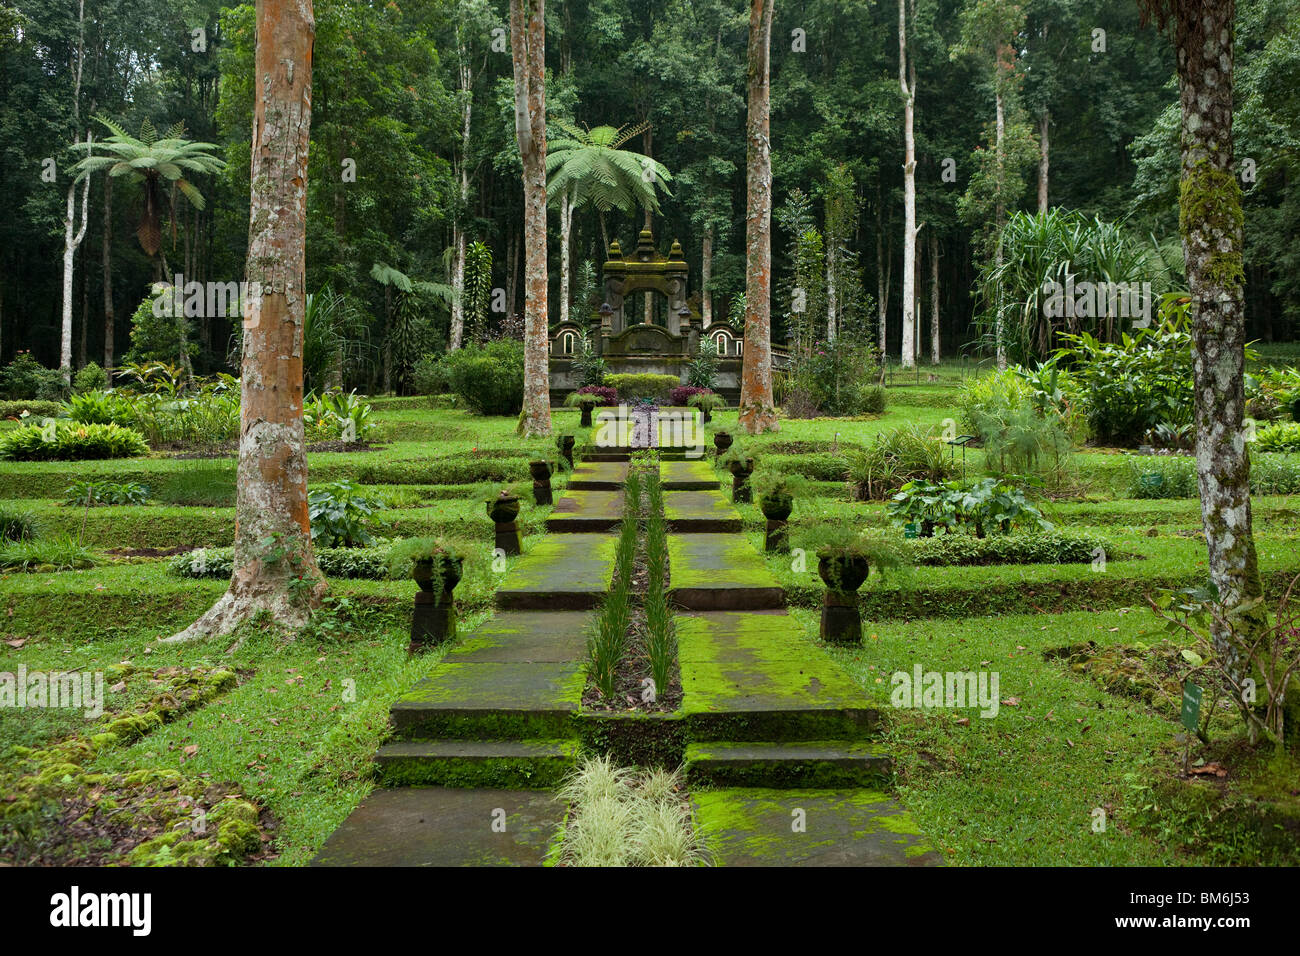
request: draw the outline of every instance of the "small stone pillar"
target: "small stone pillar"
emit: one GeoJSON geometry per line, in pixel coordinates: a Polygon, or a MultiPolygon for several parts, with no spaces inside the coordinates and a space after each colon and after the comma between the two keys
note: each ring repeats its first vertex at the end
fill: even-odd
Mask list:
{"type": "Polygon", "coordinates": [[[861,617],[858,605],[857,591],[869,574],[870,566],[866,557],[856,554],[824,552],[818,554],[818,572],[826,587],[823,602],[819,633],[822,639],[830,643],[859,644],[862,639],[861,617]]]}
{"type": "Polygon", "coordinates": [[[766,519],[765,548],[766,552],[783,553],[789,553],[788,522],[784,520],[766,519]]]}
{"type": "Polygon", "coordinates": [[[515,519],[519,513],[519,498],[503,491],[500,497],[487,501],[487,513],[495,524],[495,536],[494,547],[509,556],[522,554],[521,538],[515,519]]]}
{"type": "Polygon", "coordinates": [[[733,461],[730,465],[730,470],[733,476],[733,502],[752,502],[752,490],[748,480],[754,469],[754,463],[752,458],[741,461],[733,461]]]}
{"type": "Polygon", "coordinates": [[[535,503],[539,505],[553,505],[553,495],[550,483],[551,475],[551,465],[543,459],[529,462],[530,473],[533,479],[533,492],[535,503]]]}
{"type": "Polygon", "coordinates": [[[463,563],[461,558],[443,558],[441,580],[433,580],[433,560],[414,562],[413,575],[420,587],[415,596],[410,641],[407,653],[414,654],[456,638],[457,620],[453,592],[462,577],[463,563]]]}
{"type": "Polygon", "coordinates": [[[593,397],[590,401],[579,401],[578,405],[580,412],[580,427],[587,428],[593,427],[592,415],[593,411],[597,404],[597,400],[593,397]]]}

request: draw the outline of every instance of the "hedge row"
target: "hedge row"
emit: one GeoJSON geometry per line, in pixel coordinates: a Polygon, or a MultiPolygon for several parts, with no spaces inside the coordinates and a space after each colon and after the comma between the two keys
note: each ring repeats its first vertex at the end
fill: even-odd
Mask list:
{"type": "MultiPolygon", "coordinates": [[[[388,563],[391,547],[387,544],[368,548],[315,548],[314,553],[318,566],[327,577],[379,580],[389,579],[388,563]]],[[[168,563],[169,572],[179,576],[193,578],[229,578],[233,570],[233,547],[201,548],[172,558],[168,563]]]]}
{"type": "Polygon", "coordinates": [[[965,566],[1007,564],[1054,564],[1091,563],[1098,551],[1109,558],[1115,557],[1106,541],[1095,535],[1062,530],[998,535],[980,538],[965,534],[948,534],[911,541],[914,564],[925,566],[965,566]]]}

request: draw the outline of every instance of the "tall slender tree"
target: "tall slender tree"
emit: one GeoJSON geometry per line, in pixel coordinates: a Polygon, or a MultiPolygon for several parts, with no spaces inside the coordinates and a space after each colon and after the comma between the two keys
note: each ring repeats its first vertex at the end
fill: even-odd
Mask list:
{"type": "Polygon", "coordinates": [[[228,590],[196,623],[166,641],[180,642],[227,633],[262,610],[287,627],[302,626],[327,589],[312,550],[307,499],[307,471],[303,417],[303,329],[306,294],[306,214],[314,23],[311,0],[256,0],[257,23],[252,144],[250,224],[246,276],[251,292],[244,306],[241,371],[241,408],[233,572],[228,590]]]}
{"type": "MultiPolygon", "coordinates": [[[[1192,316],[1197,470],[1210,574],[1224,608],[1236,609],[1241,628],[1261,628],[1266,622],[1252,523],[1249,487],[1250,459],[1243,429],[1245,324],[1242,203],[1234,165],[1233,94],[1235,0],[1138,0],[1143,13],[1162,29],[1172,25],[1181,99],[1181,142],[1180,223],[1192,316]]],[[[1220,654],[1229,654],[1225,633],[1214,634],[1220,654]]]]}
{"type": "Polygon", "coordinates": [[[899,82],[903,105],[904,158],[904,213],[903,238],[901,367],[912,368],[916,363],[916,348],[917,291],[915,278],[917,257],[916,194],[915,175],[916,171],[914,121],[916,94],[916,73],[914,57],[909,56],[907,39],[908,25],[908,0],[899,0],[898,11],[899,67],[899,82]]]}
{"type": "Polygon", "coordinates": [[[774,0],[750,0],[749,32],[747,66],[748,75],[746,263],[746,308],[739,417],[739,424],[749,435],[779,430],[773,400],[771,352],[771,238],[772,182],[770,138],[770,45],[774,0]]]}
{"type": "Polygon", "coordinates": [[[544,0],[511,0],[510,9],[516,134],[522,165],[524,203],[525,369],[522,430],[528,436],[545,436],[551,433],[548,363],[548,318],[546,144],[544,0]]]}

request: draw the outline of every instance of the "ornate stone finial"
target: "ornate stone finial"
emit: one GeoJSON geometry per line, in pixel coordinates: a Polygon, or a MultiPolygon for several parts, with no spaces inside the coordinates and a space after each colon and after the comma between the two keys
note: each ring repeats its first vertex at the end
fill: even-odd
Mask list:
{"type": "Polygon", "coordinates": [[[621,246],[618,240],[616,239],[610,243],[609,250],[609,259],[614,260],[622,260],[622,253],[621,246]]]}
{"type": "Polygon", "coordinates": [[[669,252],[668,259],[675,262],[684,261],[684,253],[679,241],[674,239],[669,252]]]}
{"type": "Polygon", "coordinates": [[[644,229],[639,232],[636,253],[637,258],[642,261],[649,261],[655,258],[654,242],[652,233],[650,229],[644,229]]]}

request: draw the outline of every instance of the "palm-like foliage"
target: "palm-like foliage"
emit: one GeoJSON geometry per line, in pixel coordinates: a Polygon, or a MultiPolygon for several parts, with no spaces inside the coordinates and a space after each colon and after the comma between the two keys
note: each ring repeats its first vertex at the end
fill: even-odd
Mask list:
{"type": "Polygon", "coordinates": [[[164,183],[168,183],[181,192],[196,209],[204,209],[205,199],[185,174],[213,174],[224,168],[224,161],[208,153],[218,148],[215,144],[191,141],[183,137],[184,123],[176,123],[160,137],[151,123],[145,119],[139,138],[133,137],[114,121],[98,116],[97,120],[114,134],[99,143],[82,143],[77,145],[91,151],[96,147],[106,151],[106,155],[89,155],[75,165],[78,180],[97,171],[106,171],[111,178],[124,177],[144,184],[144,205],[136,234],[144,251],[151,256],[158,251],[161,239],[160,221],[164,183]]]}
{"type": "Polygon", "coordinates": [[[602,214],[615,209],[628,213],[638,206],[657,213],[659,209],[656,185],[668,195],[667,185],[672,179],[671,173],[660,163],[642,154],[622,149],[623,144],[644,131],[647,124],[620,127],[602,126],[586,130],[562,121],[554,122],[566,135],[548,141],[546,161],[548,195],[553,206],[567,193],[574,209],[590,206],[602,214]]]}
{"type": "Polygon", "coordinates": [[[1108,340],[1119,331],[1112,317],[1049,317],[1044,308],[1044,285],[1049,282],[1064,286],[1068,276],[1075,281],[1126,283],[1150,281],[1156,294],[1165,292],[1182,282],[1179,249],[1167,242],[1162,245],[1152,236],[1150,244],[1144,243],[1122,226],[1096,217],[1089,219],[1080,213],[1054,208],[1040,214],[1019,212],[1010,217],[1002,234],[1003,257],[1001,264],[987,263],[978,280],[983,305],[975,320],[988,334],[995,328],[1000,309],[1004,339],[1010,357],[1017,362],[1044,358],[1057,346],[1056,337],[1062,333],[1075,334],[1086,331],[1108,340]]]}

